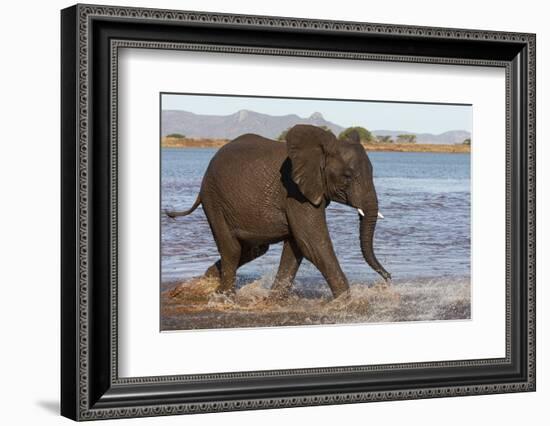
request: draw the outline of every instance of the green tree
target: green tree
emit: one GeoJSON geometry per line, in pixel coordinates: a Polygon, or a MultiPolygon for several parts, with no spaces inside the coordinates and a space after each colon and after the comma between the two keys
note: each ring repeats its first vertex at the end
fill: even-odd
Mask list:
{"type": "Polygon", "coordinates": [[[280,141],[284,141],[286,140],[286,136],[290,128],[285,129],[287,130],[282,131],[280,135],[278,136],[277,140],[280,141]]]}
{"type": "Polygon", "coordinates": [[[471,138],[466,138],[462,143],[462,144],[467,145],[471,145],[471,138]]]}
{"type": "Polygon", "coordinates": [[[347,139],[352,132],[357,132],[358,135],[361,142],[367,143],[375,141],[375,137],[370,131],[363,127],[358,126],[354,126],[346,129],[339,134],[339,139],[342,140],[347,139]]]}
{"type": "Polygon", "coordinates": [[[377,138],[380,143],[384,143],[389,144],[387,143],[392,143],[394,142],[390,135],[385,135],[381,136],[377,136],[377,138]]]}
{"type": "Polygon", "coordinates": [[[170,138],[185,139],[186,137],[185,135],[178,133],[171,133],[173,134],[168,134],[167,137],[170,138]]]}
{"type": "Polygon", "coordinates": [[[401,134],[397,136],[397,143],[408,144],[412,144],[416,143],[416,135],[412,134],[401,134]]]}

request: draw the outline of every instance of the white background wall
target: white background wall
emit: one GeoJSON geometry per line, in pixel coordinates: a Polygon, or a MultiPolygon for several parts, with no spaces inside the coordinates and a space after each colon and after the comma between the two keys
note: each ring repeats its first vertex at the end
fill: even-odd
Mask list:
{"type": "MultiPolygon", "coordinates": [[[[61,424],[69,421],[58,416],[59,392],[59,221],[59,108],[59,10],[72,4],[66,1],[53,0],[48,2],[26,1],[5,3],[2,7],[0,65],[0,100],[2,123],[0,127],[0,280],[2,294],[0,298],[0,384],[1,418],[3,424],[61,424]]],[[[283,0],[264,2],[248,0],[212,0],[106,1],[102,4],[122,4],[136,6],[375,22],[533,32],[537,33],[538,181],[538,293],[538,389],[536,393],[334,406],[149,419],[121,420],[133,424],[173,424],[208,425],[224,423],[230,425],[314,423],[320,425],[338,423],[430,425],[465,425],[483,422],[502,425],[530,424],[547,424],[550,385],[549,350],[550,318],[545,308],[550,302],[546,285],[549,278],[549,232],[550,203],[546,186],[550,184],[550,171],[544,164],[550,157],[548,144],[549,128],[545,119],[550,113],[548,86],[550,30],[543,1],[471,1],[449,2],[416,0],[364,2],[349,0],[334,2],[283,0]]]]}

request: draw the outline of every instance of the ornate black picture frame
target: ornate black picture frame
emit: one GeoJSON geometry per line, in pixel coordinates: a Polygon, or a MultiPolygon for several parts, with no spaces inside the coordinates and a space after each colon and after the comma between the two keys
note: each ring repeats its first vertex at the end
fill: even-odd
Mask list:
{"type": "Polygon", "coordinates": [[[76,5],[61,12],[62,84],[62,185],[62,268],[61,301],[62,338],[61,414],[75,420],[84,420],[255,409],[529,391],[535,391],[535,34],[300,19],[85,5],[76,5]],[[176,376],[122,378],[118,377],[117,328],[117,52],[120,47],[307,56],[312,57],[502,67],[506,72],[506,205],[506,354],[505,358],[419,363],[352,366],[328,366],[324,368],[176,376]]]}

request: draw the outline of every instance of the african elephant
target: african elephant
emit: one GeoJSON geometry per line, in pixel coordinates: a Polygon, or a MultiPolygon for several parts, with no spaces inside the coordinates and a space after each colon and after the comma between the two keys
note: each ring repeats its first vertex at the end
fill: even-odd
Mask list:
{"type": "Polygon", "coordinates": [[[205,173],[197,199],[189,210],[181,212],[167,211],[167,215],[173,218],[190,214],[202,203],[221,258],[206,271],[205,276],[220,278],[219,293],[230,293],[234,291],[236,271],[239,267],[266,253],[271,243],[284,242],[280,263],[272,289],[272,295],[286,296],[303,258],[313,263],[324,276],[335,298],[349,292],[349,284],[336,257],[328,231],[325,210],[331,201],[345,204],[357,209],[360,221],[360,241],[362,253],[367,263],[388,282],[392,277],[378,261],[373,251],[373,238],[379,212],[377,196],[373,182],[373,168],[357,134],[342,142],[329,131],[310,125],[296,125],[288,131],[285,142],[271,140],[255,134],[246,134],[238,137],[221,148],[213,157],[205,173]]]}

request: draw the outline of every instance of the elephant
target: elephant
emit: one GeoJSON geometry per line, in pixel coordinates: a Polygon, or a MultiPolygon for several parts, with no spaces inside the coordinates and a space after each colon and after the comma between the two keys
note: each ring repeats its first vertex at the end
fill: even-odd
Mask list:
{"type": "Polygon", "coordinates": [[[374,231],[379,217],[383,217],[378,210],[378,201],[373,179],[373,167],[358,135],[353,133],[345,140],[340,140],[331,132],[312,125],[297,124],[287,132],[286,142],[273,140],[254,134],[244,134],[223,146],[212,158],[204,175],[199,193],[192,207],[185,211],[164,211],[172,219],[190,214],[202,204],[221,258],[206,270],[204,276],[219,279],[218,293],[232,295],[235,291],[236,271],[241,266],[265,254],[271,244],[284,242],[280,263],[270,294],[282,298],[287,296],[303,258],[307,259],[322,273],[335,299],[349,292],[349,283],[337,259],[329,234],[326,218],[326,208],[332,201],[350,206],[358,211],[360,223],[359,235],[362,253],[368,265],[389,284],[391,277],[376,258],[373,247],[374,231]]]}

